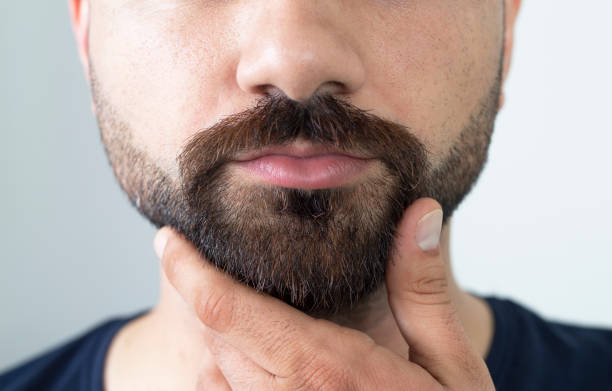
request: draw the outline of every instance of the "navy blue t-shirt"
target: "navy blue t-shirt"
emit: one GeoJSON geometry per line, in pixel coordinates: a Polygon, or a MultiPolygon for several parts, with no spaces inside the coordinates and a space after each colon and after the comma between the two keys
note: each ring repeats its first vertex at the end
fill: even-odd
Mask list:
{"type": "MultiPolygon", "coordinates": [[[[546,321],[525,308],[511,301],[494,298],[485,298],[493,310],[495,321],[495,331],[490,351],[486,360],[497,391],[577,391],[612,391],[612,330],[579,327],[546,321]]],[[[107,321],[71,341],[9,371],[0,376],[0,391],[75,391],[79,390],[102,391],[104,363],[110,343],[121,327],[143,313],[128,317],[107,321]]]]}

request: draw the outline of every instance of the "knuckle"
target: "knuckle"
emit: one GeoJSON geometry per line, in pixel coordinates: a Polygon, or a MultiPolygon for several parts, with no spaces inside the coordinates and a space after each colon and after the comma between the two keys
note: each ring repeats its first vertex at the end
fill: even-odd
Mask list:
{"type": "Polygon", "coordinates": [[[282,362],[282,368],[278,368],[280,377],[289,376],[295,372],[300,368],[304,350],[303,343],[304,338],[300,335],[298,330],[289,321],[280,320],[270,322],[274,326],[267,330],[263,330],[255,325],[250,325],[248,320],[252,315],[246,312],[240,315],[235,315],[240,317],[240,328],[247,333],[261,342],[260,346],[262,353],[270,357],[274,357],[282,362]]]}
{"type": "Polygon", "coordinates": [[[315,369],[311,375],[310,382],[313,389],[323,391],[344,390],[348,390],[352,389],[347,376],[346,372],[341,368],[326,366],[322,366],[315,369]]]}
{"type": "Polygon", "coordinates": [[[351,389],[347,374],[342,364],[321,356],[317,356],[307,362],[293,376],[291,389],[302,391],[315,391],[349,390],[351,389]]]}
{"type": "Polygon", "coordinates": [[[450,297],[448,294],[448,280],[445,273],[444,266],[434,265],[427,268],[406,284],[403,293],[404,298],[419,304],[450,304],[450,297]]]}
{"type": "Polygon", "coordinates": [[[362,378],[365,372],[362,367],[364,357],[368,357],[376,347],[374,341],[365,334],[354,330],[339,328],[340,333],[334,333],[334,342],[322,337],[309,342],[310,350],[305,352],[292,373],[290,389],[300,390],[333,391],[346,391],[358,389],[358,379],[362,378]],[[344,349],[332,349],[331,346],[347,347],[344,349]]]}
{"type": "Polygon", "coordinates": [[[222,333],[230,328],[232,324],[235,304],[234,294],[232,288],[203,287],[198,292],[196,299],[196,303],[195,307],[198,318],[207,326],[222,333]]]}
{"type": "Polygon", "coordinates": [[[446,292],[448,284],[445,278],[429,277],[424,277],[418,279],[414,281],[412,288],[413,292],[419,294],[436,294],[446,292]]]}

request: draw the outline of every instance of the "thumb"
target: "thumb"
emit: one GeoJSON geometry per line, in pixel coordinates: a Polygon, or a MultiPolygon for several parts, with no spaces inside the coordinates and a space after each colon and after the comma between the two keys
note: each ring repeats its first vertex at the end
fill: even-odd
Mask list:
{"type": "Polygon", "coordinates": [[[434,200],[429,198],[422,198],[413,203],[406,211],[399,224],[386,278],[390,306],[402,334],[410,347],[410,360],[423,367],[444,385],[460,388],[474,379],[470,374],[477,376],[485,362],[473,351],[470,345],[451,299],[446,265],[441,255],[439,243],[443,218],[441,206],[434,200]]]}

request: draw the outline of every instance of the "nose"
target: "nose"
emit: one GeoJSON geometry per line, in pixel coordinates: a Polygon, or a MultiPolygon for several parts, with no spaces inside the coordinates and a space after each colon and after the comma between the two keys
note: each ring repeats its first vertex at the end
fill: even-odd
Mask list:
{"type": "Polygon", "coordinates": [[[282,93],[294,101],[305,101],[317,94],[352,94],[363,85],[365,77],[364,67],[356,48],[356,41],[352,41],[349,32],[341,27],[341,11],[335,1],[291,0],[266,0],[255,10],[251,9],[249,17],[242,25],[247,27],[240,34],[240,55],[236,77],[238,85],[243,91],[262,95],[282,93]]]}

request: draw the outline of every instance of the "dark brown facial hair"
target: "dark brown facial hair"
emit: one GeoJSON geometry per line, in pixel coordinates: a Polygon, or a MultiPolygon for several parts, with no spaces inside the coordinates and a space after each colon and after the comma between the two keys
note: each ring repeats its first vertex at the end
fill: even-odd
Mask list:
{"type": "Polygon", "coordinates": [[[307,102],[295,102],[283,96],[265,96],[251,109],[230,116],[190,138],[177,160],[181,177],[173,179],[132,142],[132,129],[119,116],[105,97],[92,70],[92,89],[103,141],[115,175],[134,206],[157,227],[170,226],[182,233],[212,263],[236,279],[258,290],[274,296],[309,314],[324,317],[348,313],[381,287],[397,224],[404,210],[419,197],[431,197],[439,201],[447,220],[476,181],[485,163],[499,101],[501,71],[447,155],[437,167],[431,166],[428,152],[409,128],[377,117],[333,96],[315,96],[307,102]],[[241,152],[258,150],[266,146],[288,144],[299,139],[374,158],[381,163],[382,169],[357,184],[328,189],[310,190],[291,189],[240,181],[229,168],[232,160],[241,152]]]}

